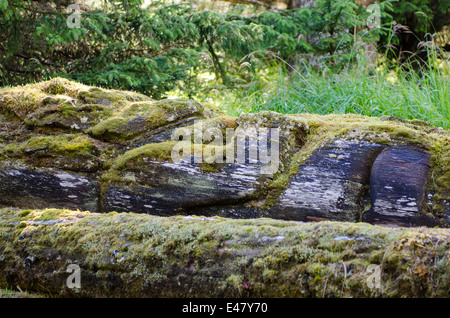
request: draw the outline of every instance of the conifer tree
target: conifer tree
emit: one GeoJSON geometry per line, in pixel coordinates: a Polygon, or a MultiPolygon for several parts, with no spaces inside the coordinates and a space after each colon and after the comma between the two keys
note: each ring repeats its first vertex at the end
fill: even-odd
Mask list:
{"type": "Polygon", "coordinates": [[[177,82],[187,79],[190,75],[188,71],[198,62],[197,51],[190,45],[197,37],[197,28],[185,18],[191,9],[189,5],[156,5],[143,9],[141,0],[112,0],[105,2],[102,8],[91,8],[81,5],[80,27],[69,28],[67,20],[72,13],[65,10],[72,1],[66,0],[59,0],[49,4],[45,1],[0,0],[0,59],[0,86],[20,84],[40,80],[54,76],[65,76],[89,84],[137,91],[159,98],[165,92],[175,87],[177,82]]]}

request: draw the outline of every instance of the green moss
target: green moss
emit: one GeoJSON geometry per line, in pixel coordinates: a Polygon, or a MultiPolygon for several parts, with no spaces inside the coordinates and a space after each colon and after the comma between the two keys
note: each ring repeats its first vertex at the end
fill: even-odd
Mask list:
{"type": "Polygon", "coordinates": [[[100,136],[109,133],[114,133],[117,129],[118,128],[124,125],[127,121],[128,120],[122,117],[111,117],[109,118],[104,120],[99,123],[88,131],[90,133],[94,136],[100,136]]]}
{"type": "Polygon", "coordinates": [[[66,90],[66,85],[70,84],[70,81],[60,78],[56,78],[43,83],[42,88],[41,88],[43,92],[50,94],[57,95],[69,93],[68,92],[67,88],[66,90]]]}
{"type": "Polygon", "coordinates": [[[49,104],[58,104],[62,100],[66,100],[75,98],[78,91],[88,87],[84,85],[61,78],[56,78],[48,81],[10,88],[8,87],[0,89],[0,109],[4,109],[10,111],[20,118],[24,119],[28,115],[49,104]]]}
{"type": "MultiPolygon", "coordinates": [[[[123,181],[123,177],[122,176],[117,170],[113,169],[110,169],[106,171],[100,176],[100,180],[105,187],[107,187],[107,183],[111,181],[114,182],[119,182],[123,181]]],[[[106,190],[106,189],[107,188],[103,189],[106,190]]]]}
{"type": "Polygon", "coordinates": [[[92,153],[96,148],[93,142],[89,138],[80,135],[63,142],[59,143],[54,143],[50,145],[50,149],[52,149],[56,152],[67,152],[80,154],[85,155],[92,153]]]}
{"type": "Polygon", "coordinates": [[[26,115],[34,111],[39,108],[41,101],[46,95],[42,92],[35,90],[31,90],[29,91],[25,88],[18,87],[14,88],[6,88],[0,89],[0,96],[3,98],[0,98],[0,108],[4,110],[9,111],[14,114],[18,117],[23,119],[26,115]]]}
{"type": "Polygon", "coordinates": [[[104,119],[88,131],[94,136],[105,138],[109,140],[122,141],[135,137],[145,132],[192,115],[201,115],[202,108],[201,105],[193,101],[175,100],[170,100],[152,101],[149,100],[132,103],[128,102],[114,111],[109,118],[104,119]]]}
{"type": "Polygon", "coordinates": [[[433,195],[431,199],[433,203],[431,207],[427,205],[428,212],[434,215],[450,214],[450,206],[449,208],[450,197],[450,134],[441,134],[439,139],[433,140],[432,146],[430,147],[431,151],[431,169],[432,171],[428,185],[428,191],[433,195]]]}
{"type": "Polygon", "coordinates": [[[189,115],[200,114],[203,109],[199,103],[189,100],[174,100],[164,99],[166,100],[153,101],[149,100],[129,103],[116,110],[114,116],[122,117],[130,120],[138,117],[143,118],[150,124],[153,124],[154,128],[176,120],[181,119],[189,115]]]}
{"type": "Polygon", "coordinates": [[[87,156],[97,152],[97,148],[93,140],[86,136],[81,134],[74,135],[68,134],[63,135],[53,136],[33,136],[27,141],[17,144],[11,144],[2,149],[7,153],[13,154],[16,156],[23,156],[36,151],[43,150],[56,154],[63,155],[87,156]]]}
{"type": "Polygon", "coordinates": [[[205,173],[217,173],[219,169],[223,166],[223,164],[217,163],[203,163],[201,164],[200,165],[200,170],[205,173]]]}
{"type": "Polygon", "coordinates": [[[63,210],[53,209],[49,209],[51,210],[46,210],[41,213],[40,214],[35,220],[40,221],[45,221],[57,219],[57,218],[66,213],[68,213],[67,211],[63,210]]]}
{"type": "Polygon", "coordinates": [[[21,119],[26,119],[30,125],[40,126],[43,122],[47,122],[58,119],[58,115],[64,118],[79,119],[87,115],[91,118],[100,119],[105,119],[113,115],[114,111],[126,108],[130,103],[134,102],[151,101],[150,98],[144,95],[132,92],[114,90],[110,90],[88,86],[64,79],[60,78],[56,78],[48,81],[11,88],[6,88],[0,89],[0,109],[9,110],[21,119]]]}
{"type": "Polygon", "coordinates": [[[173,113],[177,113],[185,110],[188,109],[193,113],[201,112],[203,109],[202,105],[197,102],[192,100],[174,99],[175,100],[168,99],[164,99],[155,102],[153,105],[170,112],[173,113]]]}
{"type": "Polygon", "coordinates": [[[214,119],[214,120],[219,122],[223,125],[220,125],[224,128],[237,128],[237,119],[236,117],[226,116],[220,116],[215,118],[214,119]]]}
{"type": "Polygon", "coordinates": [[[61,104],[60,109],[61,114],[66,118],[76,118],[77,113],[78,109],[69,102],[65,102],[61,104]]]}
{"type": "Polygon", "coordinates": [[[119,156],[115,162],[115,169],[121,169],[128,168],[132,169],[137,167],[143,158],[160,161],[171,160],[172,149],[176,145],[177,141],[168,141],[164,142],[152,144],[148,144],[128,151],[123,155],[119,156]]]}
{"type": "Polygon", "coordinates": [[[265,201],[264,208],[268,208],[272,206],[276,203],[279,197],[286,188],[288,187],[291,174],[287,173],[281,173],[272,181],[268,183],[268,194],[265,201]]]}
{"type": "MultiPolygon", "coordinates": [[[[133,92],[114,90],[109,90],[96,87],[91,87],[60,78],[56,78],[48,81],[19,87],[0,89],[0,109],[8,111],[23,119],[32,114],[34,115],[29,120],[31,124],[39,125],[42,116],[50,116],[52,113],[34,114],[42,109],[52,107],[46,111],[61,113],[64,118],[78,118],[77,114],[82,107],[84,112],[90,112],[95,118],[106,119],[110,117],[123,117],[127,120],[141,116],[147,118],[149,122],[156,124],[163,124],[193,114],[201,114],[203,108],[199,103],[189,100],[169,100],[153,101],[147,96],[133,92]],[[90,110],[84,105],[98,105],[90,110]]],[[[96,129],[104,128],[105,124],[96,129]]]]}
{"type": "Polygon", "coordinates": [[[414,125],[420,126],[428,128],[435,128],[434,125],[428,122],[422,120],[416,119],[411,119],[413,120],[409,120],[408,122],[414,125]]]}
{"type": "MultiPolygon", "coordinates": [[[[59,262],[53,261],[48,268],[50,272],[67,266],[67,258],[78,261],[86,275],[95,275],[97,284],[85,285],[82,296],[121,296],[198,297],[308,297],[401,297],[445,296],[447,292],[446,280],[450,272],[448,248],[449,229],[391,229],[363,224],[328,222],[303,224],[265,219],[245,220],[215,219],[173,217],[165,218],[129,213],[90,214],[72,211],[36,211],[32,212],[36,219],[63,218],[69,221],[52,225],[27,226],[25,236],[33,239],[33,244],[25,245],[24,254],[37,246],[33,253],[43,253],[50,250],[58,250],[63,257],[59,262]],[[383,288],[379,290],[368,288],[366,266],[376,263],[381,267],[383,288]],[[105,288],[107,282],[113,282],[118,272],[123,280],[117,282],[121,288],[105,288]],[[342,235],[351,235],[362,240],[336,242],[335,238],[342,235]],[[264,243],[264,238],[280,238],[270,243],[264,243]]],[[[11,238],[0,243],[8,245],[17,244],[20,233],[15,233],[10,224],[20,212],[3,209],[0,213],[0,233],[11,238]]],[[[56,283],[52,286],[44,285],[57,295],[68,293],[56,283]]],[[[33,270],[44,273],[46,268],[40,265],[33,270]]],[[[41,284],[32,286],[36,290],[40,290],[41,284]]],[[[15,249],[5,249],[13,254],[15,249]]],[[[4,284],[0,277],[0,287],[4,284]]],[[[8,263],[15,259],[10,257],[8,263]]]]}
{"type": "Polygon", "coordinates": [[[17,215],[20,217],[24,217],[28,216],[31,212],[31,210],[25,210],[21,212],[17,215]]]}
{"type": "Polygon", "coordinates": [[[28,226],[27,225],[25,222],[20,222],[20,223],[17,227],[18,229],[22,229],[28,226]]]}
{"type": "Polygon", "coordinates": [[[77,97],[86,103],[91,104],[113,104],[111,105],[127,102],[133,102],[148,101],[152,99],[142,94],[137,93],[128,91],[114,90],[103,89],[98,87],[84,87],[86,88],[78,91],[77,97]]]}
{"type": "Polygon", "coordinates": [[[230,275],[230,276],[226,278],[226,282],[225,283],[231,287],[233,289],[241,293],[244,287],[243,282],[244,284],[244,277],[241,275],[230,275]]]}

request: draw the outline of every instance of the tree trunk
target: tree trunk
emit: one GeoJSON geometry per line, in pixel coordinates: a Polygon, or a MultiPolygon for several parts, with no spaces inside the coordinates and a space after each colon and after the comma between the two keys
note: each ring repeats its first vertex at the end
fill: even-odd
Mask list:
{"type": "Polygon", "coordinates": [[[216,78],[221,78],[224,85],[228,85],[229,83],[229,79],[219,60],[218,56],[216,54],[212,44],[211,41],[207,40],[208,51],[210,52],[213,61],[215,72],[216,78]]]}
{"type": "Polygon", "coordinates": [[[218,218],[184,217],[160,217],[128,213],[116,213],[102,214],[63,210],[33,210],[1,209],[0,217],[0,288],[14,288],[48,294],[54,297],[291,297],[448,297],[448,278],[450,274],[450,237],[448,229],[400,228],[395,230],[371,225],[331,222],[310,223],[279,221],[266,219],[238,220],[218,218]]]}

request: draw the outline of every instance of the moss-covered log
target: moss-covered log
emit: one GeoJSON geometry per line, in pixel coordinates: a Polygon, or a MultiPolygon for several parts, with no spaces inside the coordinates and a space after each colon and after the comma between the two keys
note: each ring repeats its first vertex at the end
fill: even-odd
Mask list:
{"type": "Polygon", "coordinates": [[[141,94],[93,87],[59,78],[24,86],[0,88],[0,207],[81,209],[96,212],[133,212],[165,216],[189,214],[193,211],[203,215],[242,218],[266,217],[298,221],[321,220],[364,222],[394,226],[430,226],[450,227],[450,132],[417,120],[408,121],[396,118],[377,118],[354,115],[334,115],[322,116],[310,114],[284,115],[273,112],[243,114],[237,118],[226,116],[212,106],[200,104],[193,100],[154,100],[141,94]],[[181,148],[180,137],[190,142],[185,162],[174,161],[173,154],[181,148]],[[265,135],[272,127],[279,130],[265,135]],[[270,151],[270,163],[262,162],[267,158],[270,151]],[[239,160],[239,152],[245,159],[239,160]]]}
{"type": "Polygon", "coordinates": [[[307,223],[266,219],[234,219],[185,216],[161,217],[143,214],[123,213],[100,214],[65,210],[33,210],[1,209],[0,214],[0,288],[19,287],[23,290],[42,293],[56,297],[249,297],[450,297],[450,230],[434,228],[390,228],[371,225],[365,223],[327,222],[307,223]],[[71,274],[66,270],[71,263],[80,267],[80,288],[69,288],[67,282],[71,274]]]}

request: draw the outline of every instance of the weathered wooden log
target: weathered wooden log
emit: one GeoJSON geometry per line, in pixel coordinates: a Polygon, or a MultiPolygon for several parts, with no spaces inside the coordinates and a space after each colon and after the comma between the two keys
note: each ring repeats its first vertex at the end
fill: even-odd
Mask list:
{"type": "Polygon", "coordinates": [[[42,169],[34,167],[19,165],[8,162],[0,163],[0,194],[2,194],[1,202],[6,205],[28,208],[45,208],[51,206],[55,208],[60,208],[79,209],[93,211],[98,210],[99,200],[99,186],[95,176],[77,173],[67,173],[66,171],[53,169],[42,169]]]}
{"type": "Polygon", "coordinates": [[[129,211],[147,213],[152,210],[152,214],[168,215],[177,213],[177,211],[184,210],[194,207],[211,206],[225,204],[238,203],[256,197],[261,185],[258,180],[260,167],[248,165],[233,164],[219,170],[215,173],[206,173],[201,171],[196,164],[186,163],[164,163],[148,161],[141,171],[134,169],[128,172],[128,176],[133,175],[137,183],[131,186],[124,182],[117,183],[108,187],[104,197],[104,212],[125,212],[129,211]]]}
{"type": "Polygon", "coordinates": [[[450,234],[448,229],[414,228],[393,229],[361,223],[331,222],[308,223],[262,219],[243,220],[186,216],[160,217],[143,214],[123,213],[102,214],[63,210],[34,210],[2,209],[0,213],[0,288],[15,288],[60,297],[266,297],[448,297],[450,293],[450,234]],[[81,273],[77,279],[77,267],[81,273]]]}
{"type": "Polygon", "coordinates": [[[190,100],[152,100],[146,96],[132,92],[101,89],[57,78],[45,82],[0,90],[0,207],[81,209],[96,212],[133,212],[165,216],[198,212],[203,215],[244,218],[266,217],[302,221],[328,220],[375,223],[390,226],[450,226],[450,132],[420,121],[394,118],[375,118],[353,115],[337,115],[321,116],[308,114],[284,115],[273,112],[244,114],[237,118],[224,115],[212,107],[190,100]],[[181,136],[190,146],[186,152],[189,157],[182,162],[174,161],[173,150],[178,148],[181,136]],[[407,162],[414,151],[426,158],[424,164],[407,162]],[[396,152],[399,158],[387,157],[396,152]]]}
{"type": "Polygon", "coordinates": [[[371,197],[371,209],[363,214],[363,221],[375,224],[395,224],[400,226],[439,225],[434,220],[426,216],[422,216],[421,213],[425,199],[425,192],[429,178],[430,166],[430,155],[416,148],[408,147],[394,147],[386,150],[377,157],[372,168],[371,173],[370,191],[371,197]]]}
{"type": "Polygon", "coordinates": [[[339,139],[315,151],[300,167],[297,173],[292,179],[290,184],[280,197],[279,202],[274,208],[274,214],[281,219],[289,219],[305,221],[311,218],[318,218],[343,221],[358,222],[363,208],[361,203],[367,189],[371,167],[376,157],[386,146],[362,141],[353,141],[339,139]]]}

